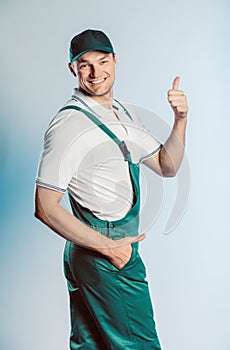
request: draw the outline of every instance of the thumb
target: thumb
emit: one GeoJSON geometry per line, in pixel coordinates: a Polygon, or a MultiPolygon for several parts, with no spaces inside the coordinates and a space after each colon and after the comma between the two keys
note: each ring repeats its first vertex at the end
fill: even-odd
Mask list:
{"type": "Polygon", "coordinates": [[[131,242],[139,242],[145,239],[146,238],[146,234],[144,233],[143,233],[139,235],[131,242]]]}
{"type": "Polygon", "coordinates": [[[110,247],[114,247],[127,245],[132,243],[142,241],[146,236],[146,234],[141,234],[137,236],[127,236],[123,238],[116,240],[112,240],[111,242],[112,246],[110,247]]]}
{"type": "Polygon", "coordinates": [[[179,87],[180,77],[176,77],[173,82],[172,87],[173,90],[178,90],[179,87]]]}

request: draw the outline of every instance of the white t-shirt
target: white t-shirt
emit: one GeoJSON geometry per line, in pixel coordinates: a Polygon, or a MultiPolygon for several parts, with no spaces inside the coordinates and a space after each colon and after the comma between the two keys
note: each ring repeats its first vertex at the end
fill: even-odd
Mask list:
{"type": "MultiPolygon", "coordinates": [[[[36,181],[37,185],[45,187],[62,192],[68,191],[74,199],[84,207],[88,208],[94,215],[103,220],[113,221],[123,218],[131,207],[133,198],[132,187],[129,171],[128,162],[124,160],[123,154],[116,143],[103,131],[83,113],[74,109],[59,112],[51,122],[45,134],[43,151],[41,157],[36,181]]],[[[131,119],[120,105],[114,100],[113,109],[108,109],[99,104],[91,98],[81,93],[78,89],[74,89],[75,100],[68,101],[65,106],[75,105],[94,113],[120,140],[124,140],[131,155],[132,163],[139,163],[159,151],[162,145],[145,129],[137,118],[132,108],[131,119]]],[[[125,105],[128,111],[129,106],[125,105]]]]}

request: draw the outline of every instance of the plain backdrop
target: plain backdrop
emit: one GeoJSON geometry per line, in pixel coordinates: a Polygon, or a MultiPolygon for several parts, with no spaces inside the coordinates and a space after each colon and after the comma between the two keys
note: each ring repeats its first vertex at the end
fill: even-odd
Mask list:
{"type": "MultiPolygon", "coordinates": [[[[143,170],[143,190],[152,203],[162,199],[161,209],[147,232],[147,238],[141,244],[141,252],[147,266],[149,284],[153,301],[157,326],[163,350],[229,350],[230,281],[229,276],[230,264],[229,251],[230,239],[228,222],[229,212],[229,131],[230,127],[228,106],[229,98],[229,2],[224,0],[162,1],[151,0],[135,1],[56,1],[10,0],[0,2],[1,67],[1,140],[0,144],[1,160],[1,240],[0,249],[1,285],[1,323],[0,346],[1,350],[68,350],[69,323],[68,297],[62,267],[62,256],[64,240],[53,233],[33,217],[33,202],[34,182],[45,129],[52,118],[69,97],[76,82],[67,70],[69,41],[77,33],[88,28],[101,29],[109,35],[118,55],[117,79],[115,86],[115,95],[125,101],[144,107],[158,115],[172,128],[173,114],[167,102],[167,92],[175,76],[181,76],[181,88],[187,93],[190,108],[186,143],[187,175],[191,177],[189,188],[189,199],[181,219],[171,232],[166,234],[164,229],[173,206],[176,194],[181,189],[176,179],[154,180],[155,176],[143,170]]],[[[151,218],[152,208],[149,204],[145,206],[145,215],[151,218]]]]}

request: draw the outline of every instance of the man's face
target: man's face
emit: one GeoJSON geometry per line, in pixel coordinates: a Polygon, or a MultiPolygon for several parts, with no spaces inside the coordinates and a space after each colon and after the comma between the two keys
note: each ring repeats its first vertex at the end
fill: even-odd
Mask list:
{"type": "Polygon", "coordinates": [[[77,73],[79,81],[79,87],[81,91],[89,95],[97,100],[101,97],[112,97],[112,88],[114,83],[115,77],[116,58],[113,54],[100,51],[91,51],[82,55],[75,63],[77,69],[77,73]]]}

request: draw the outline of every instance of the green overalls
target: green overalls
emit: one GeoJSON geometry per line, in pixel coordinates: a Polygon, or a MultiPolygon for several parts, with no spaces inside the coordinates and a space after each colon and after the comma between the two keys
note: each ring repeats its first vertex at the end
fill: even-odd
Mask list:
{"type": "MultiPolygon", "coordinates": [[[[67,240],[64,252],[64,269],[67,280],[70,297],[71,321],[70,349],[99,350],[157,350],[161,349],[155,327],[152,308],[144,264],[138,252],[138,243],[132,243],[132,254],[128,263],[121,269],[116,268],[105,256],[95,251],[78,246],[67,240]]],[[[127,214],[120,220],[112,221],[100,220],[87,209],[78,203],[69,195],[73,214],[84,223],[102,234],[112,239],[119,239],[126,236],[138,236],[140,200],[139,175],[139,165],[132,163],[131,156],[124,141],[120,141],[95,115],[77,106],[65,106],[61,111],[67,109],[76,109],[89,118],[117,144],[123,154],[124,160],[128,162],[133,189],[133,205],[127,214]]]]}

